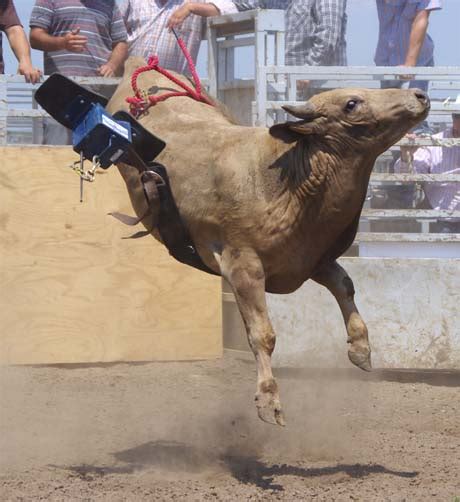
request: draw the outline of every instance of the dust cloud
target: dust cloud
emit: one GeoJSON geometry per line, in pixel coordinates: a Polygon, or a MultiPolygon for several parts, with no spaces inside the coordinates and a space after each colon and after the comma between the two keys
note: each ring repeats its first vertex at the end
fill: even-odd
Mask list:
{"type": "Polygon", "coordinates": [[[256,379],[254,361],[227,353],[223,359],[214,361],[45,367],[0,367],[0,496],[1,500],[96,501],[191,500],[299,500],[303,499],[338,500],[350,494],[351,486],[360,500],[381,500],[384,496],[411,499],[435,492],[441,501],[460,491],[458,478],[460,439],[457,407],[458,379],[449,386],[414,380],[414,374],[406,383],[376,378],[352,369],[348,372],[312,370],[295,371],[285,368],[275,370],[288,425],[284,428],[263,423],[258,419],[253,399],[256,379]]]}

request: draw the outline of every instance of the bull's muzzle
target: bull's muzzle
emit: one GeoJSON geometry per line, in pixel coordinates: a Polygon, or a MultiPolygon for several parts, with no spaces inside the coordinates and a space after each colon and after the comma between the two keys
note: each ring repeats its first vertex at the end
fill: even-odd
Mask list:
{"type": "Polygon", "coordinates": [[[413,89],[415,96],[420,103],[428,110],[430,109],[430,99],[427,93],[424,91],[420,89],[416,88],[417,89],[413,89]]]}

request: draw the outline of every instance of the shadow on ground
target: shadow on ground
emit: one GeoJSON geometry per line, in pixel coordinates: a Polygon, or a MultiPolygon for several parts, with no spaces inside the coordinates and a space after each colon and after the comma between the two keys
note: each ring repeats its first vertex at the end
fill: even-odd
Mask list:
{"type": "Polygon", "coordinates": [[[209,451],[203,451],[183,443],[171,441],[156,441],[146,443],[131,449],[121,451],[114,454],[114,458],[120,462],[124,462],[122,466],[100,466],[86,465],[72,466],[64,468],[85,480],[89,480],[111,474],[129,474],[152,467],[171,472],[180,472],[188,474],[196,474],[215,468],[219,465],[229,472],[231,476],[241,483],[253,485],[265,490],[283,491],[284,487],[273,480],[279,476],[294,476],[300,478],[310,478],[333,475],[339,473],[344,473],[353,478],[363,478],[370,475],[381,474],[387,474],[407,478],[415,478],[419,472],[391,470],[380,464],[343,464],[314,468],[308,468],[285,464],[269,464],[254,456],[250,456],[227,453],[216,456],[209,451]]]}
{"type": "Polygon", "coordinates": [[[333,475],[339,473],[344,473],[353,478],[362,478],[374,474],[388,474],[406,478],[413,478],[417,476],[419,472],[409,471],[399,471],[388,469],[382,465],[374,464],[362,465],[364,464],[340,464],[317,468],[307,468],[285,464],[280,464],[268,465],[255,458],[250,457],[224,456],[222,459],[229,469],[233,477],[239,481],[246,484],[252,484],[264,489],[283,491],[282,486],[273,482],[275,476],[293,476],[301,478],[309,478],[333,475]]]}
{"type": "Polygon", "coordinates": [[[334,381],[346,379],[350,380],[367,381],[383,381],[396,382],[404,384],[423,383],[434,386],[453,387],[460,387],[460,370],[426,369],[375,369],[370,372],[362,372],[361,370],[352,368],[348,369],[298,368],[279,367],[274,369],[275,376],[281,378],[289,378],[302,380],[319,379],[323,381],[334,381]]]}

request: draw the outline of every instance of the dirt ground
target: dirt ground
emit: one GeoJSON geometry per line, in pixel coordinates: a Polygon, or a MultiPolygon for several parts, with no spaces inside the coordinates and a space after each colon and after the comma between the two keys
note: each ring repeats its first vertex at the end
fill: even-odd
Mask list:
{"type": "Polygon", "coordinates": [[[288,425],[284,429],[259,422],[254,407],[255,368],[251,359],[237,353],[227,352],[221,361],[74,366],[0,367],[0,500],[5,501],[152,501],[321,500],[404,501],[419,500],[460,501],[460,373],[362,372],[358,370],[277,370],[288,425]]]}

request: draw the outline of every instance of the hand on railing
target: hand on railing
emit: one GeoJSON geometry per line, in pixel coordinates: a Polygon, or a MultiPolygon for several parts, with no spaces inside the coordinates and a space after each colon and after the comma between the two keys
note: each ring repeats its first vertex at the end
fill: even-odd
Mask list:
{"type": "Polygon", "coordinates": [[[40,69],[34,67],[30,61],[25,62],[20,62],[18,68],[17,72],[25,77],[26,82],[34,84],[38,83],[41,79],[42,73],[40,69]]]}
{"type": "MultiPolygon", "coordinates": [[[[413,80],[415,77],[415,75],[411,74],[399,74],[398,77],[401,80],[413,80]]],[[[406,67],[410,65],[405,64],[403,65],[399,65],[397,66],[406,67]]]]}
{"type": "Polygon", "coordinates": [[[115,77],[115,68],[108,62],[98,67],[98,72],[100,76],[108,78],[115,77]]]}
{"type": "MultiPolygon", "coordinates": [[[[407,165],[409,170],[405,170],[401,165],[401,172],[413,172],[413,158],[415,153],[420,146],[415,145],[413,146],[401,146],[400,150],[401,152],[401,161],[407,165]]],[[[413,141],[417,139],[417,135],[411,133],[405,134],[405,139],[410,140],[408,141],[413,141]]]]}

